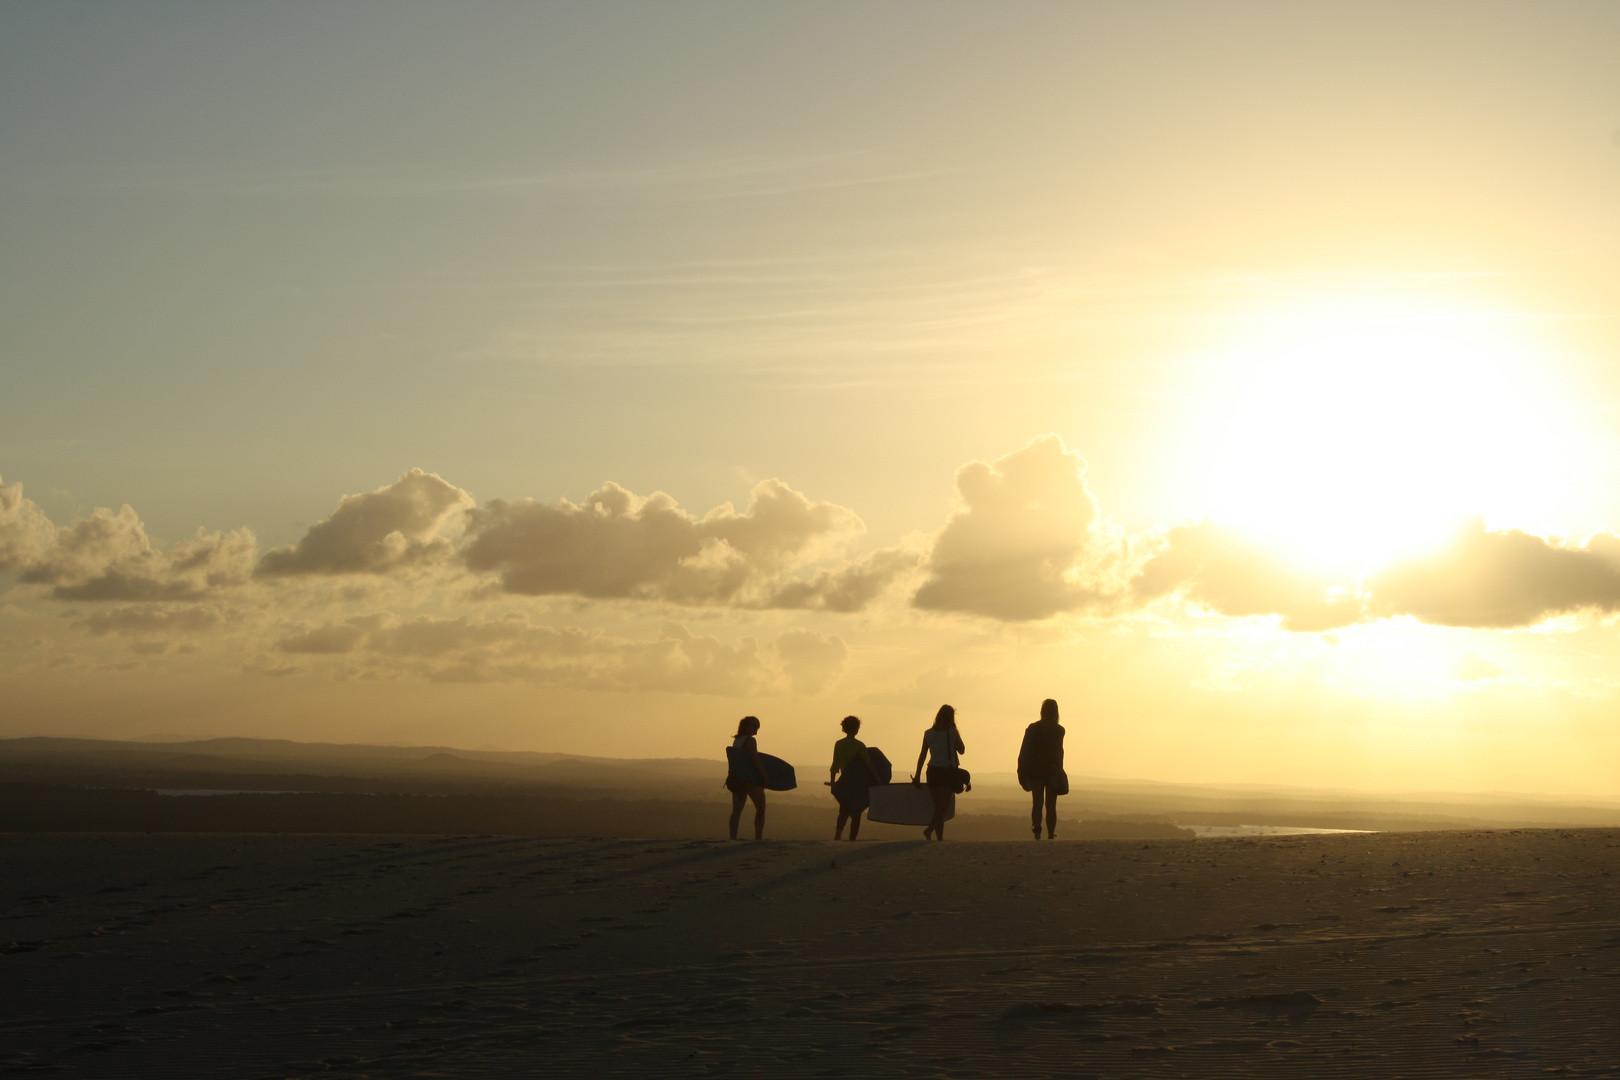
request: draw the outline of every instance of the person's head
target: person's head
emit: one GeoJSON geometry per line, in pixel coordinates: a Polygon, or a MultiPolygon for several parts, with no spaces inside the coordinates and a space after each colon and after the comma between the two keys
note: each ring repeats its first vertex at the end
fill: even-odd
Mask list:
{"type": "Polygon", "coordinates": [[[853,737],[858,732],[861,725],[861,721],[858,717],[851,715],[844,718],[841,722],[841,727],[845,734],[853,737]]]}
{"type": "Polygon", "coordinates": [[[954,728],[956,724],[955,710],[952,705],[946,704],[941,706],[937,713],[932,726],[934,728],[954,728]]]}
{"type": "Polygon", "coordinates": [[[1040,720],[1055,723],[1059,720],[1059,711],[1057,702],[1053,699],[1045,699],[1042,703],[1040,709],[1040,720]]]}
{"type": "Polygon", "coordinates": [[[760,728],[761,724],[758,718],[750,715],[744,717],[739,721],[737,735],[740,736],[751,736],[756,734],[760,728]]]}

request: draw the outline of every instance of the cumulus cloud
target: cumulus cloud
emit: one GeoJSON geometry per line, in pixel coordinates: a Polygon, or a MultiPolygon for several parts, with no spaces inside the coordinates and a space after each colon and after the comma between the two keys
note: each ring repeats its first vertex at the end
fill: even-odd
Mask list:
{"type": "Polygon", "coordinates": [[[808,579],[783,582],[771,592],[764,606],[781,609],[808,609],[847,613],[860,611],[899,578],[917,567],[920,558],[917,552],[895,547],[880,550],[844,566],[820,570],[808,579]]]}
{"type": "Polygon", "coordinates": [[[1402,561],[1371,577],[1367,583],[1372,612],[1385,616],[1408,614],[1430,624],[1461,627],[1504,628],[1528,626],[1558,614],[1587,610],[1609,613],[1620,609],[1620,539],[1601,533],[1583,547],[1571,546],[1516,530],[1490,532],[1477,519],[1463,529],[1446,549],[1432,555],[1402,561]]]}
{"type": "Polygon", "coordinates": [[[441,533],[455,516],[474,504],[468,493],[431,473],[413,468],[396,482],[368,493],[345,496],[331,516],[311,527],[295,545],[266,552],[255,571],[260,577],[284,577],[304,575],[383,574],[406,572],[446,562],[453,553],[453,542],[441,533]]]}
{"type": "Polygon", "coordinates": [[[54,544],[56,529],[35,503],[24,496],[22,483],[5,484],[0,477],[0,574],[22,571],[42,561],[54,544]]]}
{"type": "Polygon", "coordinates": [[[785,677],[797,693],[815,694],[841,671],[847,648],[841,639],[806,631],[789,631],[764,648],[751,636],[727,643],[715,637],[694,634],[678,624],[666,624],[655,640],[639,640],[579,629],[536,625],[522,615],[487,618],[421,616],[403,620],[386,612],[288,632],[276,644],[282,654],[343,655],[364,663],[389,665],[401,672],[436,681],[496,682],[516,681],[610,692],[654,691],[735,696],[778,692],[785,677]]]}
{"type": "Polygon", "coordinates": [[[1231,616],[1279,615],[1286,630],[1320,631],[1353,624],[1364,618],[1364,606],[1353,585],[1338,584],[1290,565],[1286,560],[1209,522],[1173,527],[1156,540],[1156,549],[1131,582],[1131,597],[1139,604],[1173,593],[1220,614],[1231,616]]]}
{"type": "Polygon", "coordinates": [[[1104,610],[1118,601],[1119,585],[1114,579],[1123,556],[1123,544],[1115,531],[1099,520],[1097,504],[1084,480],[1086,462],[1054,436],[1044,436],[993,463],[973,462],[957,471],[956,485],[961,505],[935,538],[925,564],[929,576],[913,597],[913,605],[921,609],[973,613],[1006,620],[1037,620],[1065,611],[1104,610]]]}
{"type": "Polygon", "coordinates": [[[249,529],[210,533],[199,529],[195,536],[162,549],[153,545],[140,518],[127,503],[117,511],[102,509],[59,529],[24,495],[20,484],[0,485],[0,572],[17,573],[23,582],[51,586],[55,599],[89,601],[171,601],[196,599],[216,589],[245,583],[257,552],[256,540],[249,529]]]}
{"type": "Polygon", "coordinates": [[[1556,615],[1584,611],[1609,613],[1620,610],[1620,539],[1606,534],[1595,536],[1584,546],[1569,545],[1517,530],[1489,531],[1475,519],[1438,552],[1397,562],[1360,581],[1334,581],[1297,568],[1281,557],[1208,522],[1171,528],[1157,540],[1155,551],[1131,582],[1132,599],[1141,604],[1171,593],[1228,616],[1280,615],[1284,629],[1299,631],[1321,631],[1375,619],[1410,616],[1428,624],[1475,628],[1528,627],[1556,615]]]}
{"type": "MultiPolygon", "coordinates": [[[[473,571],[497,573],[503,591],[523,595],[575,595],[594,598],[641,598],[686,603],[746,603],[785,571],[808,561],[864,531],[854,512],[828,502],[815,502],[774,478],[755,486],[747,511],[739,514],[729,502],[698,519],[661,492],[642,498],[611,482],[591,494],[583,504],[493,501],[469,514],[468,542],[461,555],[473,571]]],[[[838,602],[854,603],[872,588],[855,583],[838,595],[838,602]]]]}

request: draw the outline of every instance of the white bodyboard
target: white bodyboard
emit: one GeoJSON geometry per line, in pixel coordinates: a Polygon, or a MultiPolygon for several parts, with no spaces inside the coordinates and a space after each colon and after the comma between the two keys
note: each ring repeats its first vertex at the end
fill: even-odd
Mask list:
{"type": "MultiPolygon", "coordinates": [[[[932,822],[934,806],[928,786],[904,782],[869,787],[870,807],[867,816],[871,821],[901,825],[927,826],[932,822]]],[[[948,821],[954,817],[954,794],[944,817],[948,821]]]]}

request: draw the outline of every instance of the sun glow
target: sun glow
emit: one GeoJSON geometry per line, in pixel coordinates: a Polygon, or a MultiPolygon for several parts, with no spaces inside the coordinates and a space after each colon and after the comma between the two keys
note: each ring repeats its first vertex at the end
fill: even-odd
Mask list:
{"type": "Polygon", "coordinates": [[[1526,339],[1512,319],[1320,312],[1288,319],[1263,347],[1248,352],[1229,390],[1225,424],[1209,462],[1209,497],[1217,519],[1322,570],[1363,571],[1401,554],[1440,544],[1466,517],[1483,517],[1490,525],[1533,528],[1557,519],[1566,502],[1575,431],[1546,351],[1526,339]]]}

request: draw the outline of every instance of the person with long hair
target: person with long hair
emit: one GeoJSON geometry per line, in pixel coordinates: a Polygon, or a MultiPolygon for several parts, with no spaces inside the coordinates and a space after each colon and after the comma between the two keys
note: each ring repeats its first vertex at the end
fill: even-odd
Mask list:
{"type": "Polygon", "coordinates": [[[762,785],[767,773],[759,755],[756,737],[761,725],[758,717],[746,716],[740,720],[732,747],[737,753],[728,755],[729,766],[725,786],[732,794],[732,809],[729,821],[729,839],[736,840],[745,801],[752,800],[755,806],[754,827],[754,840],[762,840],[766,809],[766,788],[762,785]],[[738,775],[736,761],[738,757],[752,764],[753,776],[738,775]]]}
{"type": "Polygon", "coordinates": [[[861,725],[860,719],[854,715],[844,717],[840,725],[846,736],[835,743],[828,784],[839,805],[834,840],[842,840],[846,822],[850,827],[849,841],[857,840],[863,812],[870,806],[869,787],[878,782],[878,771],[871,759],[866,746],[856,737],[861,725]]]}
{"type": "Polygon", "coordinates": [[[1068,794],[1069,786],[1065,771],[1063,741],[1066,730],[1058,723],[1059,709],[1054,699],[1045,699],[1040,706],[1040,719],[1026,728],[1017,763],[1017,773],[1020,785],[1032,794],[1032,831],[1034,840],[1040,840],[1043,806],[1048,839],[1055,839],[1057,824],[1056,801],[1059,795],[1068,794]]]}
{"type": "Polygon", "coordinates": [[[924,832],[924,838],[943,840],[944,819],[958,786],[959,756],[965,752],[965,746],[956,725],[956,715],[953,707],[947,704],[940,707],[932,725],[924,734],[916,769],[912,777],[912,784],[921,783],[925,758],[928,762],[926,780],[934,807],[934,816],[924,832]]]}

